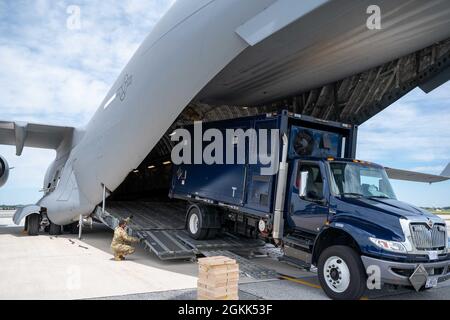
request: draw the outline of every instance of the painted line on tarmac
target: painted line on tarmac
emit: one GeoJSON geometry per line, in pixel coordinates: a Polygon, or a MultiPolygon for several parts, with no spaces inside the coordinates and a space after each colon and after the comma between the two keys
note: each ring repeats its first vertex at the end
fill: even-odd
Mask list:
{"type": "MultiPolygon", "coordinates": [[[[320,285],[317,285],[313,283],[303,280],[296,278],[289,277],[287,276],[281,275],[280,278],[286,280],[300,284],[313,288],[318,289],[322,289],[320,285]]],[[[370,299],[366,296],[364,296],[359,299],[361,300],[368,300],[370,299]]]]}
{"type": "Polygon", "coordinates": [[[303,280],[286,276],[283,275],[279,278],[286,280],[301,284],[303,285],[317,289],[321,289],[321,287],[320,286],[310,282],[303,280]]]}

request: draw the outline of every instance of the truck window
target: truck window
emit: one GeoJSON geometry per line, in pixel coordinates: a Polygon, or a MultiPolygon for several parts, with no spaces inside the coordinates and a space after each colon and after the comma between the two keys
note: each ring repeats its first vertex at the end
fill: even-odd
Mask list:
{"type": "Polygon", "coordinates": [[[385,198],[396,199],[396,198],[384,168],[357,163],[344,163],[336,162],[330,164],[332,175],[332,184],[331,188],[333,192],[338,195],[358,197],[358,196],[370,198],[385,198]]]}
{"type": "Polygon", "coordinates": [[[302,164],[299,168],[297,175],[296,186],[300,191],[302,188],[301,184],[302,182],[301,175],[303,171],[308,173],[306,181],[305,194],[302,198],[309,201],[319,201],[324,199],[323,192],[323,180],[321,172],[319,166],[314,164],[302,164]]]}

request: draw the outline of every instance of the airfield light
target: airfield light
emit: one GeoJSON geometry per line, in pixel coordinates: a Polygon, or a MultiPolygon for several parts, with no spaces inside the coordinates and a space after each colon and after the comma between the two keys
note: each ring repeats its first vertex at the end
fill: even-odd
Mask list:
{"type": "Polygon", "coordinates": [[[167,165],[171,164],[171,161],[167,161],[162,163],[164,164],[162,165],[167,165]]]}

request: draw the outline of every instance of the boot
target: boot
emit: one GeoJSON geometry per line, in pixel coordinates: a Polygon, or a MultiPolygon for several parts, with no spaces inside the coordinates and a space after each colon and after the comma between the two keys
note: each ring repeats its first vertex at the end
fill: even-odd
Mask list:
{"type": "Polygon", "coordinates": [[[115,261],[122,261],[121,256],[119,255],[115,255],[114,258],[115,261]]]}

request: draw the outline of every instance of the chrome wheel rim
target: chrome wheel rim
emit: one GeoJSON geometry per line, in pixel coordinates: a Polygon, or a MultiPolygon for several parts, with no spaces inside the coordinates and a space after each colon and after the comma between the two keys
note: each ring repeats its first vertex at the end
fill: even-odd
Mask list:
{"type": "Polygon", "coordinates": [[[341,293],[347,290],[350,284],[350,271],[347,265],[343,259],[336,256],[332,256],[326,260],[323,270],[325,281],[328,287],[333,291],[337,293],[341,293]]]}
{"type": "Polygon", "coordinates": [[[197,215],[196,214],[192,214],[190,217],[189,222],[189,228],[192,234],[196,234],[198,232],[199,226],[199,220],[197,215]]]}

